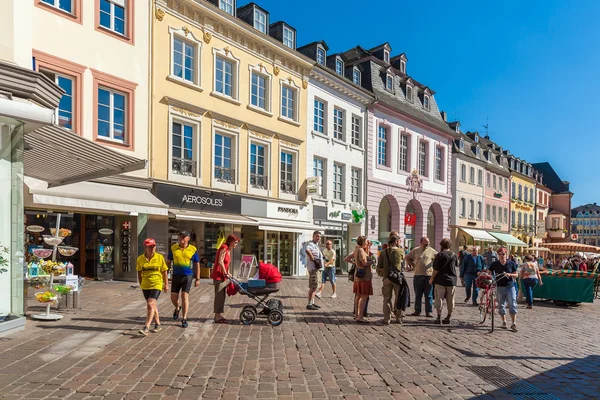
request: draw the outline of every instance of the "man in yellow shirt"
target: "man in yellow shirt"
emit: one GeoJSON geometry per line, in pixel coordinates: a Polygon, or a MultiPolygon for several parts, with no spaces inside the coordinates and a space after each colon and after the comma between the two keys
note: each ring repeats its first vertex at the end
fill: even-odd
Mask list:
{"type": "Polygon", "coordinates": [[[192,282],[195,277],[195,287],[199,286],[200,273],[199,260],[196,247],[189,244],[190,234],[186,231],[182,231],[179,235],[179,241],[171,247],[168,256],[169,266],[173,268],[172,282],[171,301],[175,308],[172,319],[177,320],[179,316],[179,312],[182,311],[182,327],[187,329],[188,325],[187,317],[189,306],[189,293],[191,289],[192,282]],[[179,301],[181,291],[181,306],[179,301]]]}
{"type": "Polygon", "coordinates": [[[322,251],[325,261],[324,267],[322,273],[322,283],[316,295],[320,299],[322,296],[322,291],[328,279],[331,283],[333,293],[331,297],[333,299],[337,298],[336,289],[336,254],[331,240],[326,240],[326,249],[322,251]]]}
{"type": "Polygon", "coordinates": [[[147,303],[147,313],[145,327],[138,332],[147,337],[150,325],[154,319],[155,325],[151,332],[158,332],[162,329],[160,323],[159,315],[156,303],[162,289],[166,292],[169,290],[169,284],[167,278],[167,274],[168,268],[163,256],[160,254],[156,253],[156,243],[154,239],[149,238],[144,241],[144,253],[137,258],[136,269],[140,285],[147,303]]]}
{"type": "Polygon", "coordinates": [[[414,267],[414,276],[413,281],[415,293],[414,311],[410,316],[419,316],[421,313],[422,305],[421,300],[425,295],[425,305],[426,317],[433,318],[433,293],[432,286],[429,282],[433,272],[433,260],[437,254],[436,250],[429,246],[429,238],[423,237],[418,248],[413,249],[406,257],[406,261],[410,267],[414,267]]]}

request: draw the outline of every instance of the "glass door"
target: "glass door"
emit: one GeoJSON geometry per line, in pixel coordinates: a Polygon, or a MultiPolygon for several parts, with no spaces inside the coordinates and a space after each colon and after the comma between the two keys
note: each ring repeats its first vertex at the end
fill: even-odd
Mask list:
{"type": "Polygon", "coordinates": [[[289,276],[293,275],[294,258],[294,254],[295,234],[287,232],[280,232],[279,235],[279,262],[278,266],[280,271],[282,275],[289,276]]]}

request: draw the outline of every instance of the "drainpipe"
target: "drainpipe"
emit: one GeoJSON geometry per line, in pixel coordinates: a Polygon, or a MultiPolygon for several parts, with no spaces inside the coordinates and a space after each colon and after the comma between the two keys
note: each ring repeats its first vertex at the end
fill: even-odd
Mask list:
{"type": "MultiPolygon", "coordinates": [[[[379,102],[379,98],[375,96],[374,100],[366,105],[366,118],[364,118],[364,124],[365,126],[363,132],[365,133],[363,136],[363,147],[365,156],[363,161],[364,163],[363,173],[364,177],[363,192],[363,202],[366,210],[367,208],[367,193],[368,171],[368,156],[370,149],[368,145],[368,137],[369,115],[369,109],[373,106],[379,102]]],[[[371,215],[367,212],[366,212],[365,225],[365,229],[364,233],[368,236],[371,215]]]]}
{"type": "Polygon", "coordinates": [[[156,9],[156,5],[154,0],[149,0],[150,5],[149,10],[150,13],[149,18],[149,40],[148,44],[149,48],[148,55],[148,81],[149,85],[148,90],[148,136],[147,140],[148,154],[148,178],[153,181],[153,165],[154,167],[153,158],[152,146],[153,132],[154,132],[152,123],[153,119],[153,100],[154,96],[153,67],[153,28],[155,19],[154,17],[156,9]]]}

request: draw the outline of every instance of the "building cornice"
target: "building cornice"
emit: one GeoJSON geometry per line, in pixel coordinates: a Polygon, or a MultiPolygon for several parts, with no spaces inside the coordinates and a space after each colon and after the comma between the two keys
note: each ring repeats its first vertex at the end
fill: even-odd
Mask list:
{"type": "Polygon", "coordinates": [[[182,0],[157,0],[155,5],[158,9],[194,26],[203,31],[205,42],[209,43],[213,36],[234,46],[239,47],[258,58],[260,58],[287,73],[291,73],[303,79],[307,77],[315,62],[309,58],[294,50],[288,48],[273,38],[258,31],[243,21],[226,13],[206,1],[182,0]]]}
{"type": "Polygon", "coordinates": [[[335,73],[324,70],[323,67],[315,66],[315,68],[310,71],[310,78],[315,80],[365,105],[369,105],[377,98],[369,92],[346,81],[346,78],[338,76],[335,73]]]}

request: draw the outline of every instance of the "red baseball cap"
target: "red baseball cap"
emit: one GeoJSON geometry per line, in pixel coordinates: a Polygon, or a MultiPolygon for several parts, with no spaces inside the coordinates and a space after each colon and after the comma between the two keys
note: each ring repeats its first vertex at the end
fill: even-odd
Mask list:
{"type": "Polygon", "coordinates": [[[147,247],[154,247],[156,246],[156,242],[155,240],[151,238],[147,238],[144,242],[144,246],[147,247]]]}

